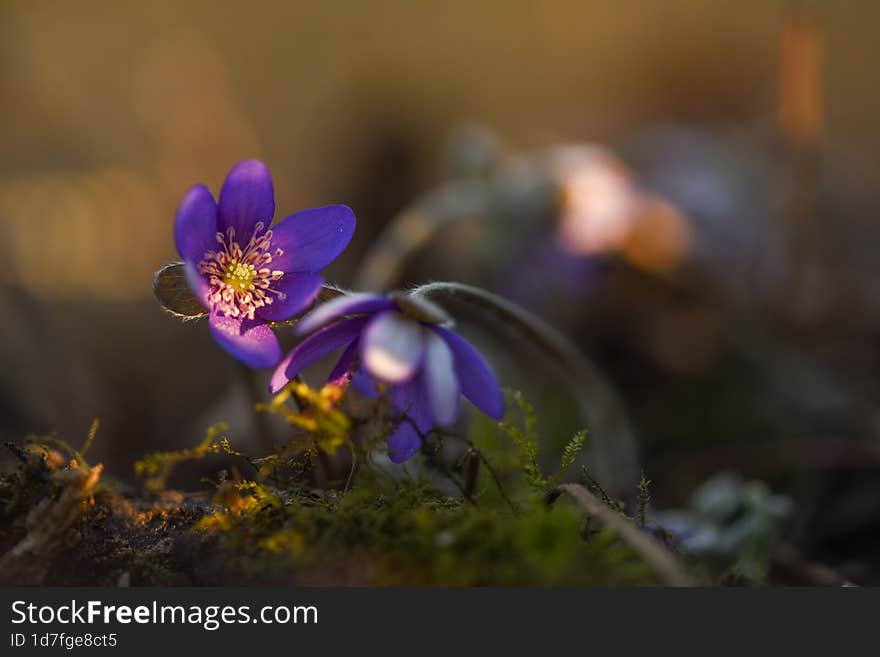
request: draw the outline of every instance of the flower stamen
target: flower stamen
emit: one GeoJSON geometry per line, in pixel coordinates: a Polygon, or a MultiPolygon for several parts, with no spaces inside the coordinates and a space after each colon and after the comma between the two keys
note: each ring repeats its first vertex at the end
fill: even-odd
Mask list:
{"type": "Polygon", "coordinates": [[[273,269],[269,266],[274,258],[283,255],[283,249],[271,249],[272,231],[262,222],[258,222],[247,244],[242,248],[237,241],[234,227],[229,227],[225,233],[219,232],[215,235],[220,249],[207,251],[198,266],[199,272],[207,276],[210,289],[207,295],[207,302],[217,311],[229,317],[254,319],[256,310],[272,304],[275,299],[284,300],[285,294],[272,286],[284,276],[283,271],[273,269]]]}

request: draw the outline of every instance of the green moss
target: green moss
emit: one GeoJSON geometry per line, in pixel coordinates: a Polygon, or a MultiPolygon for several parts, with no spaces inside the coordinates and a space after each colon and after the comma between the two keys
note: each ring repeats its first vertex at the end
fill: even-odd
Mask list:
{"type": "Polygon", "coordinates": [[[159,492],[165,489],[169,477],[176,466],[186,461],[199,459],[210,454],[224,453],[235,456],[242,456],[232,449],[227,438],[216,439],[220,432],[224,431],[227,427],[225,423],[218,423],[209,427],[203,440],[196,446],[192,448],[178,451],[164,452],[156,452],[135,463],[135,473],[145,478],[145,487],[152,492],[159,492]]]}
{"type": "MultiPolygon", "coordinates": [[[[367,584],[478,585],[562,585],[655,583],[650,570],[623,544],[610,534],[584,535],[582,513],[566,504],[549,508],[537,502],[516,513],[494,505],[474,506],[457,497],[440,496],[424,481],[391,481],[373,476],[345,495],[331,493],[318,497],[294,494],[278,505],[283,493],[270,494],[273,501],[266,501],[266,490],[244,503],[230,503],[222,514],[232,514],[231,522],[202,523],[202,530],[218,540],[220,553],[236,556],[226,567],[259,581],[280,577],[295,581],[329,578],[344,563],[350,580],[367,584]]],[[[243,490],[246,496],[257,491],[243,490]]]]}
{"type": "Polygon", "coordinates": [[[22,516],[40,500],[51,495],[55,486],[50,477],[50,471],[44,451],[33,447],[22,448],[12,443],[6,443],[6,447],[14,456],[18,466],[0,477],[0,537],[9,534],[16,519],[22,516]]]}
{"type": "MultiPolygon", "coordinates": [[[[590,531],[580,510],[564,502],[548,507],[544,495],[563,478],[585,441],[585,433],[577,434],[563,451],[560,470],[545,476],[537,462],[540,440],[535,412],[520,393],[512,393],[516,416],[499,425],[483,418],[475,420],[467,436],[431,436],[431,441],[457,440],[464,453],[457,463],[445,464],[432,455],[417,455],[418,467],[377,464],[370,454],[385,441],[389,427],[364,427],[365,440],[343,442],[356,460],[350,476],[337,488],[317,488],[311,469],[324,467],[323,420],[339,413],[332,399],[325,409],[311,402],[296,417],[314,421],[322,433],[312,436],[311,448],[292,457],[285,450],[257,459],[235,452],[227,439],[218,439],[222,424],[210,428],[202,441],[192,449],[154,454],[137,463],[137,472],[143,476],[149,496],[124,496],[111,487],[95,494],[78,524],[78,539],[58,554],[48,583],[79,584],[263,584],[566,585],[656,584],[653,573],[632,550],[610,531],[590,531]],[[258,474],[256,480],[236,480],[223,475],[212,494],[198,497],[164,489],[177,464],[218,452],[247,460],[258,474]],[[278,476],[281,465],[295,472],[296,476],[278,476]],[[453,480],[462,494],[451,494],[453,480]]],[[[51,480],[46,459],[34,446],[30,452],[21,451],[18,469],[0,479],[0,510],[10,525],[52,490],[39,482],[51,480]]],[[[305,422],[291,422],[301,431],[305,422]]]]}

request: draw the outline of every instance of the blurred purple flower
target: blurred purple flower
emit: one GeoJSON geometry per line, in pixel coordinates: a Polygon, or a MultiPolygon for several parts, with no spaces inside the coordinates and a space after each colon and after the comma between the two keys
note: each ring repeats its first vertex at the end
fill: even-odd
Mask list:
{"type": "Polygon", "coordinates": [[[275,212],[273,185],[268,168],[260,161],[250,160],[237,164],[229,173],[221,189],[218,204],[206,186],[199,184],[188,189],[178,209],[174,231],[177,250],[185,262],[188,281],[197,297],[209,312],[209,327],[216,341],[231,355],[251,367],[268,368],[276,364],[281,356],[280,344],[266,322],[286,320],[301,312],[314,300],[324,281],[318,273],[347,247],[357,222],[349,207],[336,205],[300,211],[269,227],[275,212]]]}
{"type": "Polygon", "coordinates": [[[448,318],[431,304],[402,295],[388,297],[368,294],[354,294],[335,299],[321,306],[303,318],[297,326],[297,333],[308,336],[284,358],[275,370],[270,383],[270,392],[276,393],[304,368],[343,346],[344,350],[329,377],[329,382],[340,384],[350,378],[353,386],[362,394],[373,397],[377,395],[377,383],[388,387],[394,410],[400,414],[400,422],[387,441],[391,460],[399,463],[407,460],[420,449],[423,437],[435,427],[452,425],[458,417],[460,394],[464,396],[483,412],[496,420],[502,418],[504,411],[503,396],[494,375],[485,360],[470,343],[439,324],[448,318]]]}

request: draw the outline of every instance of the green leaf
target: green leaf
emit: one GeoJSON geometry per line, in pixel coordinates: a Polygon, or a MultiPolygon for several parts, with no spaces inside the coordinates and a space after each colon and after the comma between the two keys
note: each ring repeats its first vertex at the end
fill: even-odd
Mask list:
{"type": "Polygon", "coordinates": [[[206,315],[207,311],[193,293],[188,283],[185,272],[185,265],[181,262],[173,262],[162,267],[154,274],[153,285],[153,292],[158,301],[167,312],[184,319],[193,319],[206,315]]]}

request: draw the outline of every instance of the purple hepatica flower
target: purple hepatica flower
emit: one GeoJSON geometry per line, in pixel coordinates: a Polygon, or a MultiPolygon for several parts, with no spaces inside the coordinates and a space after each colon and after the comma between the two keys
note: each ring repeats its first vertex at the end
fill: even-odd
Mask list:
{"type": "Polygon", "coordinates": [[[349,207],[337,205],[299,211],[270,227],[275,210],[272,180],[267,167],[259,161],[249,160],[237,164],[229,173],[221,189],[218,204],[206,186],[197,184],[188,190],[178,209],[175,227],[175,244],[185,263],[189,283],[199,300],[209,311],[210,330],[219,344],[235,358],[254,368],[271,368],[281,357],[280,344],[266,322],[286,320],[300,313],[316,298],[324,279],[317,273],[335,259],[347,246],[355,227],[355,218],[349,207]]]}
{"type": "Polygon", "coordinates": [[[504,400],[498,384],[488,364],[471,344],[440,324],[448,321],[448,316],[433,304],[404,295],[381,296],[368,294],[353,294],[325,303],[302,319],[296,327],[301,335],[310,334],[277,366],[270,383],[270,392],[276,393],[304,368],[339,348],[345,348],[329,377],[331,383],[344,383],[349,379],[358,391],[368,396],[376,396],[378,383],[389,389],[393,407],[401,420],[387,441],[390,459],[397,463],[406,461],[421,448],[423,436],[438,426],[449,426],[455,422],[459,413],[459,398],[461,394],[490,417],[500,421],[504,412],[504,400]]]}

